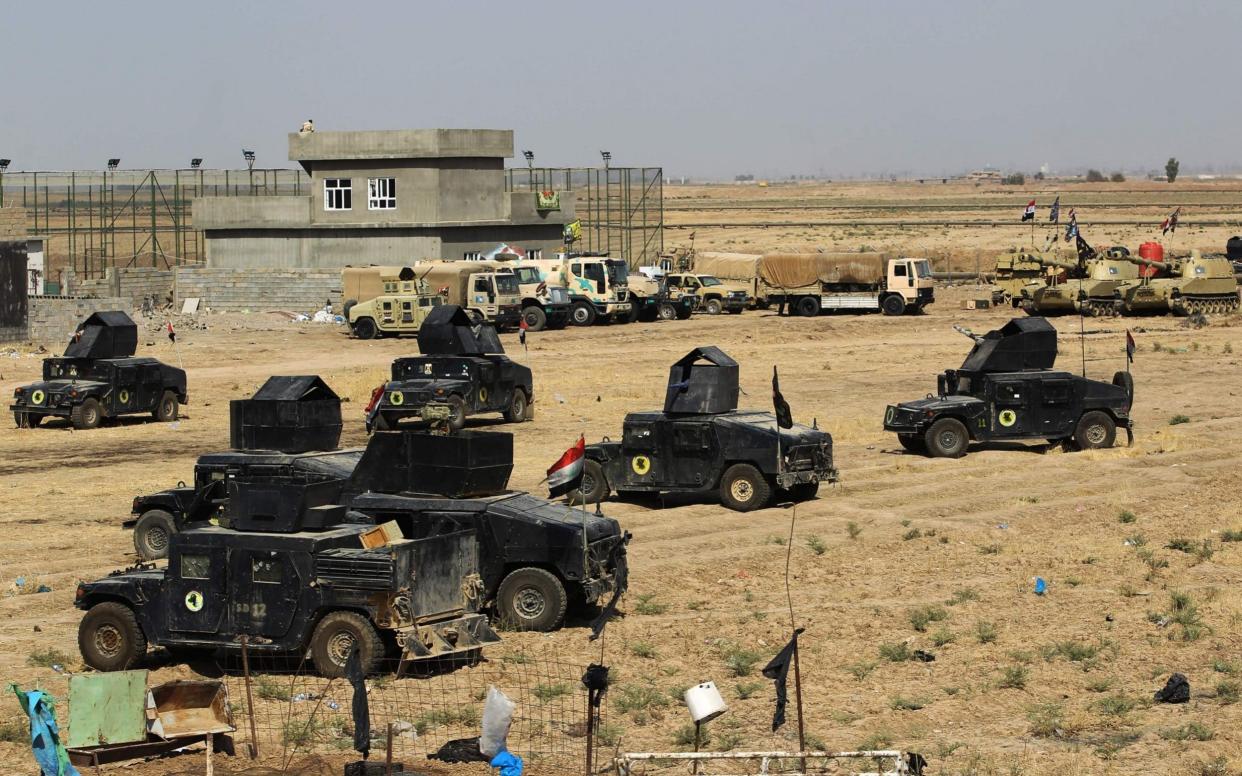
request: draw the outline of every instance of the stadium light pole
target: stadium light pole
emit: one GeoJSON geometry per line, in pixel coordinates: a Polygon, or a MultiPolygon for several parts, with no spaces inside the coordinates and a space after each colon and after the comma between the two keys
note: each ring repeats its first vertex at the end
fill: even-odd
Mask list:
{"type": "Polygon", "coordinates": [[[523,154],[528,166],[528,185],[533,191],[534,187],[533,164],[534,159],[534,155],[533,151],[527,150],[523,150],[523,154]]]}
{"type": "Polygon", "coordinates": [[[253,196],[255,192],[254,183],[253,170],[256,158],[256,154],[253,150],[243,149],[242,153],[247,165],[248,170],[251,194],[253,196]]]}
{"type": "Polygon", "coordinates": [[[200,168],[204,159],[197,157],[191,159],[190,166],[191,169],[196,170],[200,168]]]}
{"type": "Polygon", "coordinates": [[[604,163],[605,169],[609,169],[612,155],[610,151],[605,150],[601,150],[600,154],[604,163]]]}
{"type": "Polygon", "coordinates": [[[3,175],[7,169],[11,162],[11,160],[7,158],[0,158],[0,207],[3,207],[4,198],[3,175]]]}

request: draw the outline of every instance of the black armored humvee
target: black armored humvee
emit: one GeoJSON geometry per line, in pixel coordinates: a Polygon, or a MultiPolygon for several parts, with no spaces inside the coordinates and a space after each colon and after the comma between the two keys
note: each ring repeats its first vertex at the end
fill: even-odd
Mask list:
{"type": "Polygon", "coordinates": [[[269,482],[235,484],[233,501],[245,505],[234,517],[234,527],[209,526],[187,529],[171,537],[168,567],[140,566],[77,586],[74,606],[86,611],[79,627],[79,647],[85,664],[102,671],[125,670],[139,663],[149,644],[177,650],[236,648],[243,637],[255,652],[297,653],[307,650],[316,669],[325,676],[342,676],[354,645],[359,647],[364,670],[371,673],[386,655],[408,660],[468,655],[499,639],[479,610],[476,538],[472,531],[460,530],[411,539],[392,537],[371,541],[374,525],[347,521],[344,507],[307,506],[307,499],[293,499],[302,508],[288,509],[288,496],[308,489],[306,483],[283,482],[280,507],[273,509],[269,482]]]}
{"type": "Polygon", "coordinates": [[[429,405],[446,405],[451,411],[449,425],[454,430],[463,429],[467,415],[500,411],[508,422],[520,422],[533,419],[533,383],[530,369],[507,358],[494,328],[489,322],[474,322],[466,312],[456,305],[443,305],[432,309],[418,331],[419,356],[399,358],[392,363],[392,380],[374,390],[367,412],[367,431],[391,429],[402,419],[422,416],[423,408],[429,405]]]}
{"type": "Polygon", "coordinates": [[[971,441],[1042,439],[1053,441],[1071,441],[1080,449],[1112,447],[1118,426],[1124,429],[1132,441],[1133,427],[1130,414],[1133,398],[1133,382],[1128,372],[1116,372],[1111,384],[1052,369],[1057,353],[1057,333],[1044,317],[1014,319],[1001,328],[980,336],[958,329],[976,342],[960,368],[939,375],[937,395],[889,406],[884,417],[884,430],[895,432],[904,449],[937,457],[961,457],[971,441]]]}
{"type": "Polygon", "coordinates": [[[14,402],[10,408],[19,427],[36,427],[47,417],[67,417],[76,429],[88,429],[98,427],[104,419],[149,412],[157,421],[174,421],[178,416],[178,406],[188,402],[185,371],[148,357],[133,357],[137,343],[137,326],[126,313],[118,311],[95,312],[79,326],[62,356],[43,359],[43,380],[14,390],[14,402]]]}
{"type": "Polygon", "coordinates": [[[749,511],[767,506],[774,494],[804,501],[814,497],[821,482],[835,482],[838,474],[833,465],[831,436],[827,432],[797,424],[783,430],[772,413],[736,410],[739,392],[737,363],[716,347],[697,347],[671,367],[664,410],[626,414],[621,440],[587,444],[581,488],[570,495],[571,501],[598,503],[615,491],[619,494],[667,492],[708,494],[717,491],[723,505],[738,511],[749,511]]]}

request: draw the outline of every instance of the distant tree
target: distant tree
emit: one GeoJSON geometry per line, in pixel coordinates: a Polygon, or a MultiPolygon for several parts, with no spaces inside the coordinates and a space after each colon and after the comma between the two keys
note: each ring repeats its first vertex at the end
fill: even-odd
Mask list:
{"type": "Polygon", "coordinates": [[[1118,183],[1124,182],[1126,180],[1124,175],[1120,172],[1114,172],[1109,178],[1111,182],[1118,183]]]}
{"type": "Polygon", "coordinates": [[[1015,185],[1020,186],[1025,184],[1025,177],[1023,173],[1018,172],[1012,173],[1004,178],[1002,182],[1005,185],[1015,185]]]}
{"type": "Polygon", "coordinates": [[[1176,179],[1179,173],[1179,169],[1180,165],[1178,160],[1174,157],[1170,157],[1166,163],[1165,168],[1166,176],[1168,183],[1173,183],[1176,179]]]}
{"type": "Polygon", "coordinates": [[[1094,169],[1089,169],[1086,175],[1086,182],[1104,182],[1106,179],[1104,175],[1098,170],[1094,169]]]}
{"type": "Polygon", "coordinates": [[[1042,170],[1034,173],[1034,179],[1039,181],[1043,181],[1046,177],[1042,170]]]}
{"type": "Polygon", "coordinates": [[[754,174],[740,174],[735,176],[735,182],[748,182],[754,180],[754,174]]]}

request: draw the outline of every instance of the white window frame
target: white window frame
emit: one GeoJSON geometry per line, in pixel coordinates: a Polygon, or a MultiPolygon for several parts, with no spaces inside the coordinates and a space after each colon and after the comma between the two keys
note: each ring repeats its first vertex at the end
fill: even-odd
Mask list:
{"type": "Polygon", "coordinates": [[[395,210],[397,206],[396,201],[396,181],[395,177],[368,178],[368,210],[374,211],[379,210],[395,210]]]}
{"type": "Polygon", "coordinates": [[[352,210],[352,178],[325,178],[323,183],[324,189],[324,211],[347,211],[352,210]]]}

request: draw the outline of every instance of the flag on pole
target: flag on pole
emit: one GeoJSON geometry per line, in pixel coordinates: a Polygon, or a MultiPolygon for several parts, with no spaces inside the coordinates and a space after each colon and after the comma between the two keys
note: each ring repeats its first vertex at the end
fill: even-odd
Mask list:
{"type": "Polygon", "coordinates": [[[169,320],[166,325],[167,333],[168,337],[171,342],[175,344],[176,340],[176,334],[173,325],[169,320]]]}
{"type": "Polygon", "coordinates": [[[772,726],[773,733],[786,722],[787,688],[787,678],[797,647],[798,636],[805,631],[801,627],[794,631],[792,638],[762,670],[762,676],[775,681],[776,703],[772,726]]]}
{"type": "Polygon", "coordinates": [[[519,326],[519,341],[526,350],[526,343],[527,333],[529,326],[524,316],[520,319],[519,326]]]}
{"type": "Polygon", "coordinates": [[[1071,208],[1069,212],[1069,217],[1064,239],[1067,243],[1077,237],[1079,233],[1075,209],[1071,208]]]}
{"type": "Polygon", "coordinates": [[[1136,350],[1136,344],[1131,332],[1127,328],[1126,333],[1126,351],[1128,363],[1134,363],[1134,354],[1136,350]]]}
{"type": "Polygon", "coordinates": [[[1089,260],[1096,257],[1096,251],[1090,246],[1080,234],[1076,234],[1076,245],[1078,257],[1080,262],[1089,260]]]}
{"type": "Polygon", "coordinates": [[[556,498],[578,488],[581,483],[584,469],[585,443],[584,437],[580,437],[577,443],[566,451],[547,471],[546,479],[549,489],[549,498],[556,498]]]}
{"type": "Polygon", "coordinates": [[[1050,209],[1049,218],[1049,222],[1055,224],[1059,224],[1059,194],[1055,199],[1050,209]]]}
{"type": "Polygon", "coordinates": [[[351,706],[351,713],[353,725],[353,738],[354,748],[365,758],[369,757],[371,731],[365,672],[362,666],[360,643],[355,643],[346,661],[346,676],[353,690],[351,706]]]}
{"type": "Polygon", "coordinates": [[[1170,232],[1175,232],[1179,221],[1180,209],[1179,205],[1169,216],[1164,219],[1161,226],[1162,235],[1166,234],[1170,232]]]}
{"type": "Polygon", "coordinates": [[[788,403],[784,398],[779,387],[778,375],[776,366],[774,365],[772,382],[773,392],[773,400],[775,413],[777,420],[778,427],[787,429],[792,428],[793,424],[790,407],[788,403]]]}
{"type": "Polygon", "coordinates": [[[1022,216],[1021,220],[1022,222],[1034,220],[1036,215],[1036,200],[1032,199],[1028,203],[1022,216]]]}

